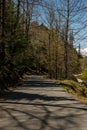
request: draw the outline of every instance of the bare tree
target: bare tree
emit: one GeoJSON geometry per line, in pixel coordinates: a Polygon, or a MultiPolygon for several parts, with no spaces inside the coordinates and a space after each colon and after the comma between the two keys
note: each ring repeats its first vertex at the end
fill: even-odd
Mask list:
{"type": "Polygon", "coordinates": [[[63,33],[61,33],[63,38],[65,51],[64,57],[65,71],[65,78],[68,78],[69,77],[68,73],[69,69],[69,60],[70,62],[69,55],[69,46],[70,46],[69,44],[71,36],[71,32],[73,29],[73,35],[72,39],[74,43],[74,34],[77,30],[78,32],[78,25],[76,29],[76,24],[79,25],[79,21],[81,22],[83,18],[83,10],[81,10],[81,5],[82,7],[84,3],[83,0],[79,0],[75,1],[76,0],[70,1],[72,0],[64,0],[66,1],[60,0],[60,4],[59,11],[61,15],[62,19],[61,21],[63,30],[63,33]]]}
{"type": "Polygon", "coordinates": [[[48,34],[48,42],[49,40],[48,45],[48,70],[49,72],[48,71],[49,75],[50,78],[55,77],[53,76],[54,74],[53,69],[54,71],[53,65],[54,55],[51,53],[55,53],[53,52],[54,48],[53,42],[54,36],[54,32],[53,32],[55,17],[55,11],[54,10],[55,6],[54,5],[53,7],[54,3],[50,3],[52,2],[48,3],[50,7],[51,8],[46,7],[44,11],[45,11],[45,16],[46,22],[48,26],[49,29],[48,34]]]}

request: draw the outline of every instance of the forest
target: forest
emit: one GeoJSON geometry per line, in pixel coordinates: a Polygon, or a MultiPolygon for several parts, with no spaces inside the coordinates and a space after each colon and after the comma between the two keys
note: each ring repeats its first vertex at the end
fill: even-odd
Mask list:
{"type": "Polygon", "coordinates": [[[49,78],[62,80],[65,79],[73,79],[73,74],[79,74],[84,71],[84,76],[87,81],[87,57],[83,57],[80,50],[81,48],[81,44],[82,38],[84,43],[86,35],[82,32],[86,32],[87,25],[87,21],[86,17],[87,13],[87,9],[85,6],[85,0],[29,0],[1,0],[0,3],[0,93],[2,93],[11,86],[13,86],[18,83],[25,73],[30,74],[41,74],[48,75],[49,78]],[[77,52],[77,48],[78,46],[78,50],[77,52]]]}

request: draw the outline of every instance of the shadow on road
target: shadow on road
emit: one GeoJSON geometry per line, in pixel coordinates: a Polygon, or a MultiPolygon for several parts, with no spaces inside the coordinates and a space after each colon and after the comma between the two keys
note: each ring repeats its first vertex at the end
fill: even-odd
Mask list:
{"type": "Polygon", "coordinates": [[[23,86],[21,87],[58,87],[59,85],[55,83],[47,81],[37,81],[33,80],[35,81],[25,81],[23,86]]]}
{"type": "Polygon", "coordinates": [[[65,101],[66,100],[75,101],[75,99],[68,97],[63,97],[65,96],[61,97],[55,96],[50,96],[37,94],[31,93],[17,92],[8,92],[8,93],[4,95],[4,98],[8,100],[10,99],[11,100],[19,100],[23,99],[32,100],[37,100],[37,99],[45,101],[65,101]]]}
{"type": "MultiPolygon", "coordinates": [[[[26,108],[27,107],[22,105],[25,105],[20,103],[22,106],[22,108],[20,109],[16,107],[10,107],[10,106],[6,108],[2,106],[0,109],[0,111],[4,111],[5,113],[5,114],[9,115],[8,117],[8,121],[9,119],[10,123],[13,122],[15,122],[13,126],[11,127],[14,128],[20,128],[24,130],[71,130],[71,128],[75,128],[79,129],[79,124],[75,121],[78,120],[80,116],[85,114],[85,112],[81,114],[82,113],[78,114],[81,110],[77,108],[73,107],[75,108],[72,107],[74,110],[74,114],[69,112],[65,114],[63,114],[65,110],[67,108],[69,109],[70,107],[68,106],[66,107],[61,105],[57,105],[57,109],[53,109],[52,111],[48,108],[52,106],[51,104],[49,105],[33,104],[31,105],[27,104],[30,109],[30,105],[31,107],[32,108],[27,111],[27,108],[26,110],[22,110],[23,106],[24,107],[26,108]],[[61,112],[62,114],[60,114],[61,112]]],[[[12,124],[8,124],[6,127],[6,129],[10,128],[9,126],[13,125],[12,124]]],[[[1,129],[5,128],[5,126],[3,127],[1,127],[1,129]]],[[[16,102],[15,105],[17,105],[16,102]]],[[[87,109],[86,110],[87,112],[87,109]]]]}
{"type": "MultiPolygon", "coordinates": [[[[48,95],[48,93],[45,93],[47,88],[48,87],[53,87],[53,89],[51,88],[51,92],[49,88],[48,91],[50,91],[50,94],[52,94],[52,90],[55,91],[53,90],[57,91],[56,88],[57,90],[58,85],[57,84],[42,80],[33,78],[33,80],[23,82],[25,83],[22,86],[23,89],[23,86],[25,90],[26,88],[26,92],[22,91],[24,90],[21,91],[21,87],[19,87],[18,91],[10,92],[9,92],[5,95],[4,95],[6,100],[0,101],[0,112],[3,113],[4,116],[0,119],[0,128],[2,130],[8,130],[12,129],[17,130],[15,129],[22,130],[72,130],[72,128],[73,128],[80,130],[80,124],[83,120],[81,122],[81,116],[85,115],[87,112],[87,108],[81,107],[80,108],[80,103],[71,97],[63,96],[59,96],[54,94],[53,96],[48,95]],[[42,90],[43,92],[43,87],[45,88],[44,93],[39,93],[39,89],[42,90]],[[30,88],[33,88],[33,90],[31,93],[29,92],[30,88]],[[8,121],[8,123],[4,122],[2,123],[3,119],[4,120],[8,121]],[[38,87],[40,88],[36,91],[37,88],[38,87]],[[4,125],[1,126],[1,123],[2,124],[4,125]],[[56,87],[55,90],[54,87],[55,87],[56,87]],[[32,93],[35,92],[37,93],[32,93]]],[[[59,88],[59,93],[63,94],[62,93],[62,91],[64,92],[61,88],[61,91],[59,88]]]]}

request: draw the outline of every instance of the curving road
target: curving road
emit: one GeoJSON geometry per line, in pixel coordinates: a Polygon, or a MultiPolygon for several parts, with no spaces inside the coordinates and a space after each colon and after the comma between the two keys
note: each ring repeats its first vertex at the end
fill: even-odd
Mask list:
{"type": "Polygon", "coordinates": [[[42,77],[44,76],[33,76],[33,75],[29,77],[27,81],[26,80],[22,86],[23,87],[19,87],[13,92],[7,93],[6,98],[5,100],[0,100],[0,130],[87,130],[87,106],[83,104],[77,100],[72,96],[66,92],[65,91],[63,88],[52,82],[44,78],[42,77]]]}

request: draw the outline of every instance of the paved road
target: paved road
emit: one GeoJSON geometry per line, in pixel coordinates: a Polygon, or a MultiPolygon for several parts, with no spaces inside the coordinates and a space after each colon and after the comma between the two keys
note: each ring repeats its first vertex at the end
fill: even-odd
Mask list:
{"type": "Polygon", "coordinates": [[[87,130],[87,106],[83,104],[78,101],[64,90],[62,87],[60,87],[56,84],[50,81],[45,79],[41,76],[30,76],[28,80],[24,82],[23,86],[22,87],[18,87],[14,92],[10,93],[7,94],[6,97],[8,99],[0,101],[0,130],[87,130]]]}

